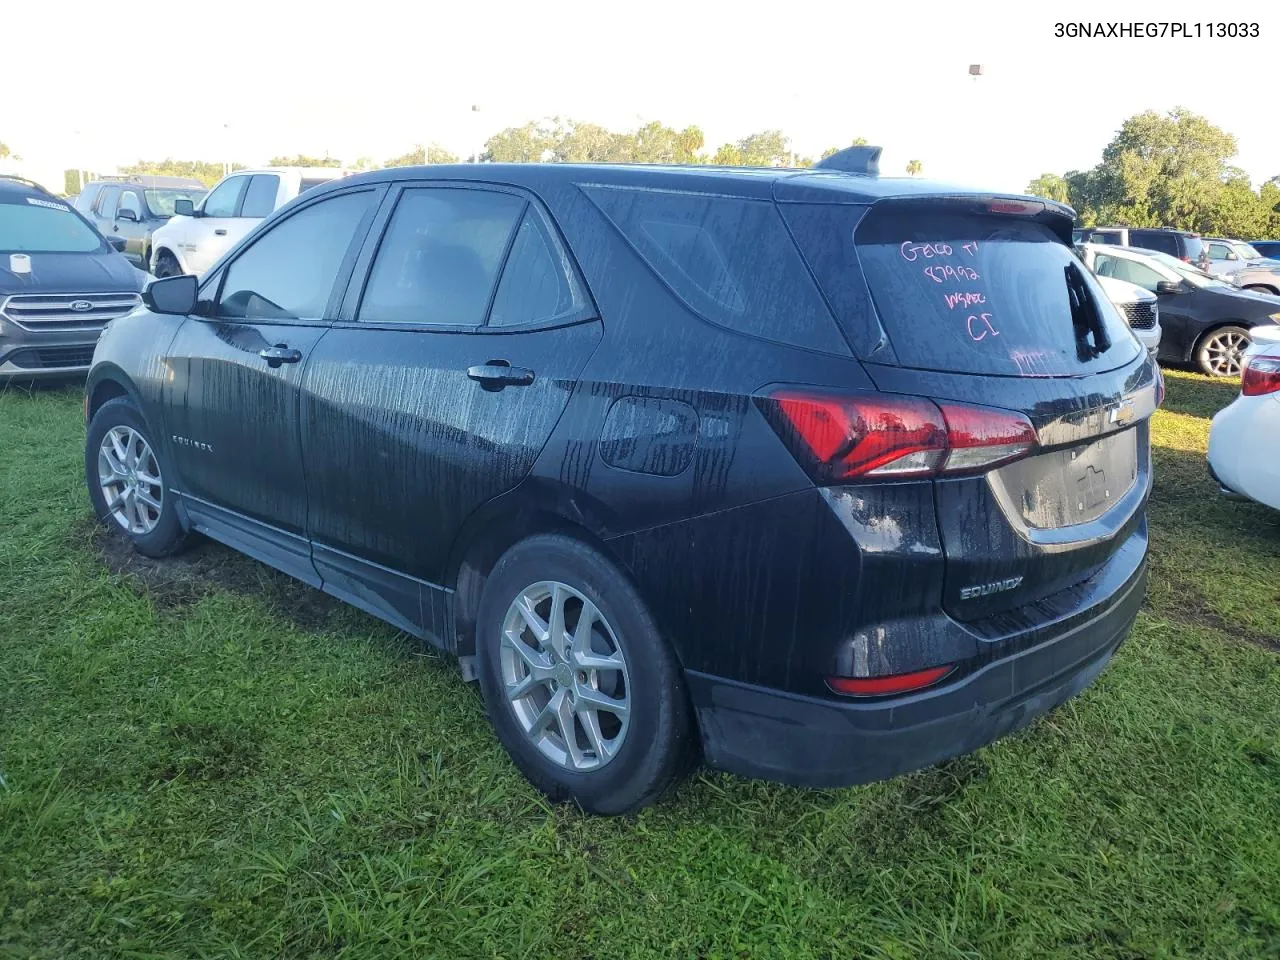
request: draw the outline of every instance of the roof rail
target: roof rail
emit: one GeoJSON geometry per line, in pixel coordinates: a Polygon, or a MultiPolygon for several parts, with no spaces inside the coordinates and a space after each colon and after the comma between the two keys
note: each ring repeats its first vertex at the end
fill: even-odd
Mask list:
{"type": "Polygon", "coordinates": [[[0,173],[0,180],[5,180],[17,182],[38,190],[48,195],[53,196],[51,192],[40,183],[18,175],[0,173]]]}
{"type": "Polygon", "coordinates": [[[880,146],[860,145],[846,148],[814,164],[815,169],[833,170],[870,176],[879,176],[879,160],[882,150],[880,146]]]}

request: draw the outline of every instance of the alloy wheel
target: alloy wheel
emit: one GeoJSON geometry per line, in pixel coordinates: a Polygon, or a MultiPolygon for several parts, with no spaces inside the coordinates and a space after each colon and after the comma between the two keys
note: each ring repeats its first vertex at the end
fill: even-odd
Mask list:
{"type": "Polygon", "coordinates": [[[631,703],[626,657],[611,626],[592,602],[574,588],[556,581],[542,581],[525,588],[512,602],[503,621],[500,654],[500,676],[512,710],[527,738],[549,759],[573,773],[600,769],[617,755],[628,732],[631,703]]]}
{"type": "Polygon", "coordinates": [[[159,522],[163,506],[163,483],[157,459],[147,440],[139,432],[128,426],[122,425],[111,428],[104,436],[98,454],[98,477],[107,511],[123,530],[134,536],[143,536],[153,531],[159,522]]]}
{"type": "Polygon", "coordinates": [[[1205,342],[1205,354],[1208,366],[1214,375],[1222,377],[1240,376],[1243,364],[1243,356],[1250,343],[1250,338],[1244,333],[1234,330],[1226,330],[1214,334],[1205,342]]]}

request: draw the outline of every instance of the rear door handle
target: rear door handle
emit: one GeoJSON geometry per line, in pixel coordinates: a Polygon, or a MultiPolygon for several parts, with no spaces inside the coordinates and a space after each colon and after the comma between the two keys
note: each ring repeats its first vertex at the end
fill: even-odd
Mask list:
{"type": "Polygon", "coordinates": [[[227,230],[224,228],[218,228],[214,230],[214,234],[218,236],[224,236],[227,234],[227,230]]]}
{"type": "Polygon", "coordinates": [[[466,372],[469,378],[478,382],[487,389],[500,389],[506,386],[524,386],[532,384],[535,378],[534,371],[525,368],[513,367],[506,361],[489,361],[487,364],[470,366],[466,372]]]}
{"type": "Polygon", "coordinates": [[[302,355],[300,351],[283,344],[278,344],[272,347],[264,348],[259,351],[259,356],[267,362],[268,366],[274,369],[286,363],[296,363],[301,361],[302,355]]]}

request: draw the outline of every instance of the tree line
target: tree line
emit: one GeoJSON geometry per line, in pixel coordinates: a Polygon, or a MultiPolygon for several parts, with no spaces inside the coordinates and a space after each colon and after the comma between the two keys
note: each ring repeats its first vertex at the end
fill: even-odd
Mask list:
{"type": "Polygon", "coordinates": [[[1135,227],[1171,227],[1209,235],[1254,239],[1280,236],[1280,176],[1274,176],[1255,190],[1244,171],[1230,164],[1237,151],[1237,138],[1198,115],[1178,107],[1164,115],[1150,110],[1127,119],[1102,153],[1100,162],[1090,170],[1043,174],[1027,185],[1026,192],[1072,205],[1083,226],[1124,225],[1135,227]]]}
{"type": "MultiPolygon", "coordinates": [[[[661,163],[809,167],[816,161],[794,150],[790,138],[777,129],[762,131],[708,150],[702,130],[694,124],[678,130],[653,120],[630,131],[612,131],[598,124],[555,117],[501,130],[488,138],[478,158],[485,162],[661,163]]],[[[228,170],[243,169],[243,165],[167,158],[163,160],[145,160],[120,168],[119,173],[191,177],[211,186],[228,170]]],[[[345,165],[358,171],[430,163],[455,163],[463,159],[436,143],[417,144],[401,155],[378,161],[364,156],[345,165]]],[[[299,154],[274,156],[267,165],[336,167],[344,165],[338,158],[299,154]]],[[[923,173],[922,161],[911,160],[904,171],[913,176],[923,173]]],[[[832,146],[820,154],[822,160],[844,148],[832,146]]],[[[849,145],[867,145],[867,139],[856,136],[849,145]]]]}

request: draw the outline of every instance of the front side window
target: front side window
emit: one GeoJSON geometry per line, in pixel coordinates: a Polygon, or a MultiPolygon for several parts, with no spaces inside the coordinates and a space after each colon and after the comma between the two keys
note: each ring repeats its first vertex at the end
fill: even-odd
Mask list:
{"type": "Polygon", "coordinates": [[[241,195],[250,177],[244,176],[230,177],[220,184],[206,197],[202,211],[205,217],[225,218],[234,216],[241,195]]]}
{"type": "Polygon", "coordinates": [[[565,253],[537,212],[531,206],[525,212],[503,271],[489,316],[490,326],[506,326],[542,322],[572,315],[587,305],[586,297],[565,253]]]}
{"type": "Polygon", "coordinates": [[[137,192],[131,190],[122,192],[119,204],[119,210],[131,210],[137,217],[141,218],[141,202],[137,192]]]}
{"type": "Polygon", "coordinates": [[[101,251],[104,244],[100,234],[68,206],[58,201],[16,195],[11,200],[5,195],[0,197],[0,253],[91,253],[101,251]]]}
{"type": "Polygon", "coordinates": [[[278,176],[266,174],[252,176],[244,196],[240,216],[250,218],[264,218],[270,215],[275,209],[279,183],[278,176]]]}
{"type": "Polygon", "coordinates": [[[373,193],[369,190],[328,198],[303,209],[270,228],[229,265],[214,314],[220,318],[250,320],[323,319],[341,265],[357,236],[362,237],[365,218],[371,208],[373,193]]]}
{"type": "Polygon", "coordinates": [[[1112,256],[1100,255],[1096,259],[1095,270],[1101,276],[1110,277],[1142,287],[1151,292],[1156,292],[1156,285],[1165,278],[1154,270],[1135,261],[1112,256]]]}
{"type": "Polygon", "coordinates": [[[1230,259],[1230,251],[1226,244],[1218,243],[1211,243],[1207,244],[1209,258],[1214,261],[1225,261],[1230,259]]]}
{"type": "Polygon", "coordinates": [[[525,200],[508,194],[466,189],[407,189],[399,201],[376,254],[358,314],[361,321],[457,326],[482,325],[504,253],[525,206],[525,200]]]}
{"type": "Polygon", "coordinates": [[[205,189],[192,187],[194,188],[169,188],[145,190],[144,194],[150,211],[154,216],[166,218],[174,216],[174,201],[180,198],[189,199],[198,206],[200,200],[208,193],[205,189]]]}

